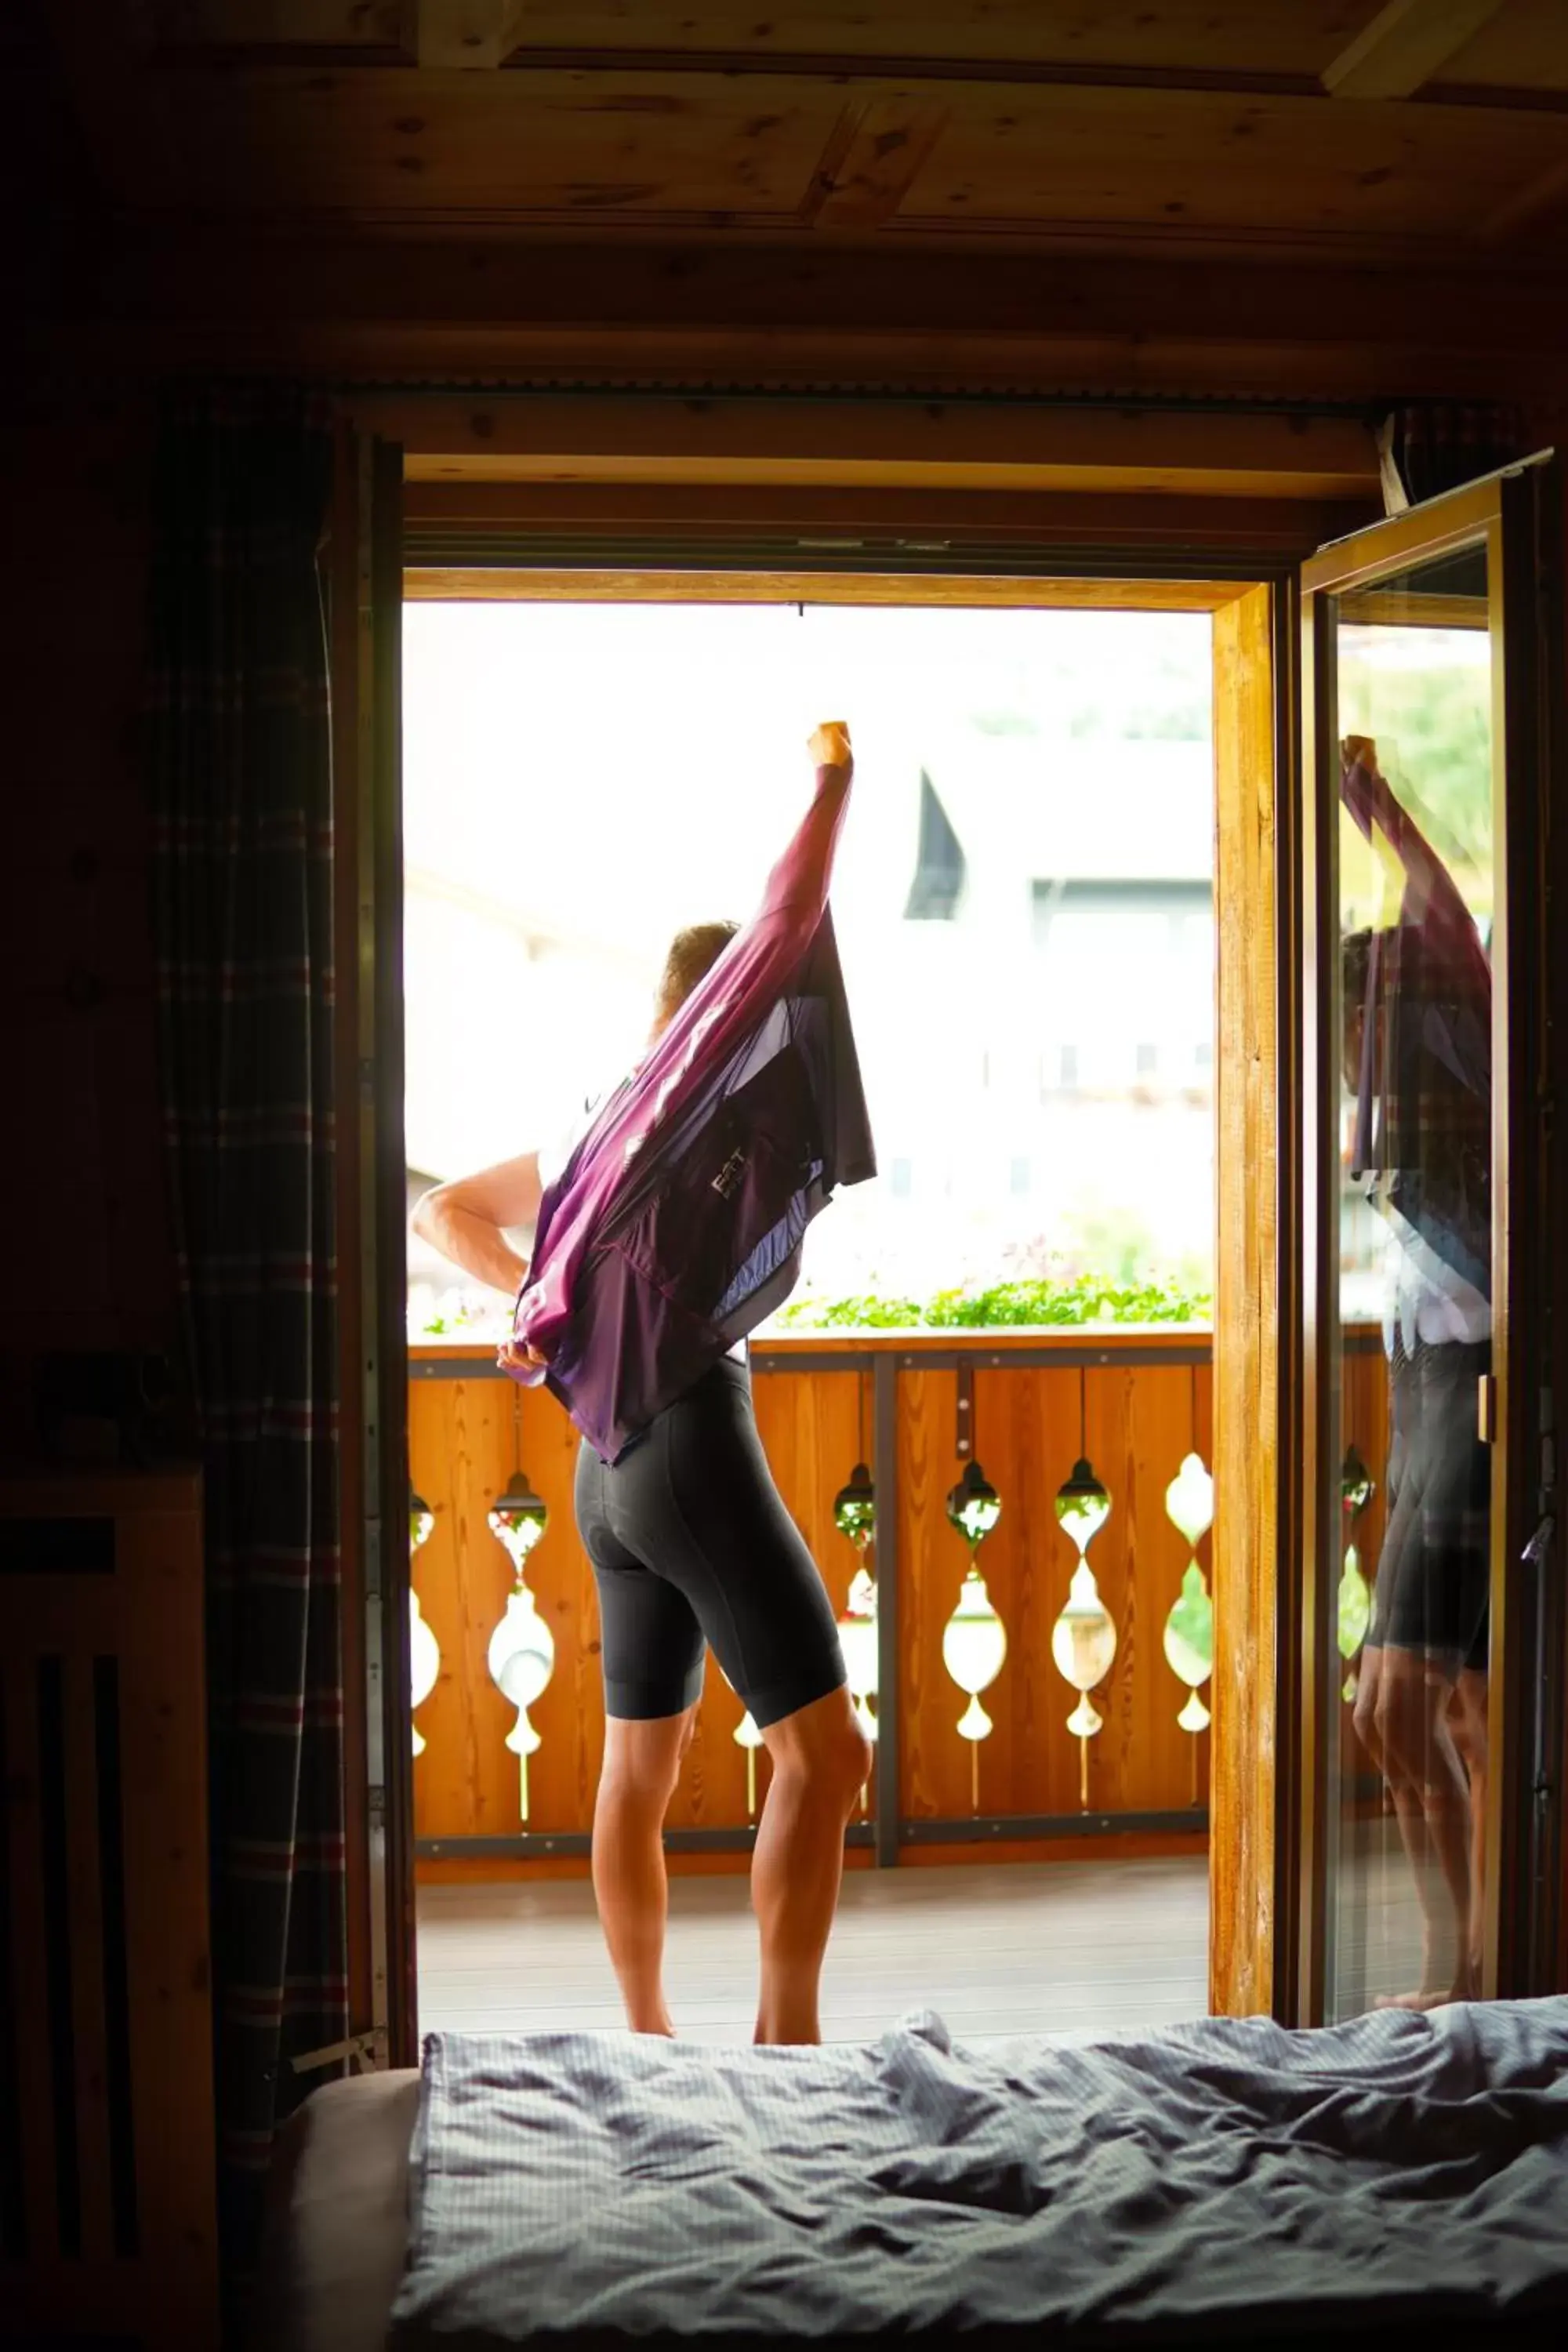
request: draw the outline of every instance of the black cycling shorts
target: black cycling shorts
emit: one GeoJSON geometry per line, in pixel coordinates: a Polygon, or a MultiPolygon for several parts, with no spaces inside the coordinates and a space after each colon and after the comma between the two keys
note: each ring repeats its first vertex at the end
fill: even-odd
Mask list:
{"type": "Polygon", "coordinates": [[[1392,1433],[1388,1478],[1389,1511],[1376,1577],[1368,1648],[1387,1647],[1418,1653],[1450,1678],[1463,1667],[1485,1673],[1488,1666],[1491,1454],[1478,1433],[1478,1381],[1490,1369],[1490,1343],[1420,1343],[1410,1355],[1397,1343],[1390,1370],[1392,1433]]]}
{"type": "Polygon", "coordinates": [[[609,1717],[639,1721],[679,1715],[701,1696],[705,1648],[710,1644],[732,1686],[761,1728],[778,1722],[845,1684],[846,1671],[834,1612],[816,1565],[774,1486],[755,1425],[748,1370],[727,1358],[660,1413],[612,1467],[584,1442],[579,1453],[574,1493],[576,1524],[595,1572],[599,1600],[605,1706],[609,1717]]]}

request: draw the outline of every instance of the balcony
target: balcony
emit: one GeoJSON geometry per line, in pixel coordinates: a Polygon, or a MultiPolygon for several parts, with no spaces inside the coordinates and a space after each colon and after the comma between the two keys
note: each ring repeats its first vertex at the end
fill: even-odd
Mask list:
{"type": "MultiPolygon", "coordinates": [[[[1208,1700],[1173,1672],[1163,1636],[1194,1562],[1207,1585],[1212,1538],[1187,1535],[1204,1514],[1190,1457],[1212,1471],[1211,1334],[1203,1328],[864,1332],[766,1339],[752,1349],[758,1425],[781,1489],[821,1566],[841,1616],[861,1565],[877,1578],[877,1768],[847,1840],[850,1872],[824,1992],[828,2038],[859,2037],[919,1997],[960,2021],[968,2038],[1189,2017],[1204,2009],[1209,1733],[1186,1727],[1208,1700]],[[1052,1641],[1079,1557],[1056,1507],[1084,1453],[1110,1502],[1083,1552],[1116,1636],[1113,1658],[1087,1696],[1099,1729],[1070,1728],[1081,1695],[1058,1670],[1052,1641]],[[978,1663],[997,1669],[976,1695],[954,1681],[950,1628],[972,1561],[947,1500],[970,1459],[979,1460],[1002,1509],[973,1558],[995,1619],[978,1663]],[[863,1459],[877,1483],[878,1536],[862,1559],[835,1522],[834,1500],[863,1459]]],[[[587,1885],[543,1883],[584,1879],[603,1727],[593,1580],[571,1517],[575,1433],[548,1393],[520,1390],[496,1370],[492,1345],[425,1342],[410,1349],[410,1458],[432,1526],[413,1563],[422,1615],[441,1654],[436,1681],[415,1712],[424,1748],[415,1765],[422,2011],[426,2024],[531,2028],[618,2021],[587,1885]],[[526,1559],[526,1582],[549,1638],[549,1672],[522,1727],[489,1672],[488,1650],[516,1580],[486,1515],[520,1465],[548,1508],[547,1528],[526,1559]]],[[[711,1664],[692,1747],[669,1816],[673,1991],[685,2032],[719,2041],[746,2038],[755,1939],[742,1880],[769,1769],[723,1677],[711,1664]]],[[[1345,1368],[1348,1430],[1376,1483],[1352,1536],[1369,1569],[1378,1558],[1388,1389],[1376,1330],[1352,1335],[1345,1368]]],[[[1346,1797],[1381,1814],[1382,1785],[1365,1778],[1346,1797]]]]}
{"type": "MultiPolygon", "coordinates": [[[[1209,1333],[1190,1328],[1110,1331],[899,1332],[770,1339],[752,1351],[758,1426],[782,1493],[820,1564],[841,1617],[861,1559],[833,1517],[835,1498],[862,1460],[877,1481],[877,1537],[865,1559],[878,1592],[879,1672],[872,1697],[879,1754],[862,1819],[851,1827],[852,1861],[1200,1851],[1205,1839],[1208,1747],[1204,1702],[1173,1670],[1163,1636],[1193,1560],[1208,1579],[1201,1475],[1171,1491],[1189,1457],[1212,1468],[1209,1333]],[[1052,1654],[1078,1557],[1057,1502],[1081,1455],[1090,1462],[1110,1504],[1084,1556],[1114,1633],[1114,1657],[1083,1705],[1052,1654]],[[999,1518],[973,1552],[949,1516],[948,1496],[972,1459],[1001,1499],[999,1518]],[[977,1641],[954,1617],[972,1564],[984,1586],[964,1610],[991,1609],[977,1641]]],[[[603,1734],[595,1591],[570,1507],[576,1435],[554,1401],[499,1376],[489,1346],[426,1342],[410,1350],[410,1449],[414,1481],[433,1518],[415,1561],[415,1590],[441,1660],[436,1685],[416,1709],[416,1820],[421,1877],[507,1875],[539,1862],[584,1865],[603,1734]],[[547,1529],[526,1560],[526,1579],[553,1655],[524,1728],[489,1672],[487,1653],[514,1583],[511,1562],[486,1521],[490,1507],[520,1467],[547,1507],[547,1529]]],[[[689,1762],[669,1816],[671,1853],[742,1867],[768,1771],[725,1678],[711,1665],[689,1762]]]]}

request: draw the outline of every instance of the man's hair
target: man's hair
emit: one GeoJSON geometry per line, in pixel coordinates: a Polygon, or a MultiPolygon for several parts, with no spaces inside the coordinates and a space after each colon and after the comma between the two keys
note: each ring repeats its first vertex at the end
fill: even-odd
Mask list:
{"type": "Polygon", "coordinates": [[[689,926],[678,932],[670,944],[656,993],[656,1017],[661,1024],[670,1020],[717,961],[741,927],[732,921],[716,921],[689,926]]]}

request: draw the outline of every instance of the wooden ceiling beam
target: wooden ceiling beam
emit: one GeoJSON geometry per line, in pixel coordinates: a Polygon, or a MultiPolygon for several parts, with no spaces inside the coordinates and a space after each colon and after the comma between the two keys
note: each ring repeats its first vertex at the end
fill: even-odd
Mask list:
{"type": "Polygon", "coordinates": [[[407,403],[392,394],[412,478],[548,483],[607,483],[974,489],[1013,493],[1050,490],[1346,499],[1374,495],[1380,473],[1372,433],[1362,420],[1118,410],[1101,407],[1018,406],[1004,415],[959,403],[788,402],[531,396],[509,403],[475,395],[407,403]]]}
{"type": "MultiPolygon", "coordinates": [[[[560,331],[587,348],[616,331],[747,335],[810,331],[826,348],[837,337],[847,347],[878,335],[944,334],[952,373],[973,382],[984,374],[965,342],[1005,335],[1050,341],[1131,337],[1190,343],[1429,341],[1439,326],[1458,344],[1495,351],[1514,345],[1568,356],[1568,270],[1505,273],[1489,265],[1408,267],[1394,273],[1352,264],[1317,269],[1206,258],[930,252],[906,247],[751,247],[646,238],[614,242],[359,238],[345,234],[250,238],[214,226],[173,236],[125,222],[99,237],[95,256],[106,306],[123,327],[142,317],[154,329],[182,318],[340,325],[348,332],[405,324],[427,331],[434,346],[449,331],[489,336],[516,349],[560,331]]],[[[77,289],[65,281],[52,290],[64,311],[77,289]]]]}
{"type": "Polygon", "coordinates": [[[840,82],[1005,83],[1012,86],[1080,88],[1218,95],[1319,97],[1321,86],[1314,75],[1301,71],[1121,65],[960,54],[937,56],[820,50],[690,50],[628,46],[616,48],[586,47],[554,42],[526,43],[510,60],[515,66],[578,73],[685,75],[712,73],[761,79],[802,78],[840,82]]]}
{"type": "Polygon", "coordinates": [[[415,566],[405,568],[405,595],[413,601],[602,604],[636,603],[1052,610],[1214,613],[1248,592],[1244,582],[1193,579],[1135,581],[1106,576],[1016,579],[927,572],[719,570],[670,567],[647,569],[520,566],[415,566]]]}
{"type": "Polygon", "coordinates": [[[1473,247],[1468,265],[1399,272],[987,254],[933,255],[915,249],[766,249],[668,243],[513,245],[471,240],[240,239],[212,226],[173,239],[124,226],[93,237],[89,270],[44,280],[34,317],[19,320],[21,347],[34,357],[136,373],[152,367],[220,365],[359,377],[639,383],[670,387],[884,385],[937,399],[952,390],[1168,396],[1216,392],[1257,399],[1363,399],[1378,394],[1554,398],[1568,383],[1568,310],[1563,274],[1510,274],[1473,247]]]}
{"type": "Polygon", "coordinates": [[[417,66],[426,70],[485,70],[497,68],[517,46],[526,0],[415,0],[417,66]]]}
{"type": "MultiPolygon", "coordinates": [[[[597,76],[706,73],[757,79],[815,79],[842,86],[860,81],[997,82],[1255,95],[1321,96],[1322,45],[1370,7],[1264,0],[1211,14],[1191,1],[1169,12],[1089,9],[1070,26],[1061,8],[1031,7],[1028,0],[902,8],[772,6],[761,23],[752,10],[658,5],[656,0],[105,0],[96,16],[122,10],[158,61],[221,61],[227,67],[335,65],[384,68],[420,55],[420,14],[428,61],[454,68],[510,65],[597,76]]],[[[1518,79],[1530,79],[1528,46],[1518,79]]]]}
{"type": "MultiPolygon", "coordinates": [[[[1236,547],[1297,557],[1374,520],[1382,506],[1376,492],[1346,501],[1252,499],[1240,503],[1175,493],[1156,499],[1119,492],[995,492],[869,486],[856,492],[852,528],[879,541],[951,542],[952,546],[1026,547],[1048,541],[1154,551],[1220,539],[1236,547]]],[[[816,486],[697,486],[687,484],[510,484],[463,478],[405,481],[405,521],[478,544],[489,534],[591,537],[608,548],[626,541],[700,538],[715,550],[740,541],[832,538],[846,531],[846,501],[840,489],[816,486]]]]}
{"type": "Polygon", "coordinates": [[[1323,87],[1336,99],[1394,100],[1407,99],[1422,89],[1438,69],[1462,50],[1499,8],[1501,0],[1387,0],[1384,5],[1322,73],[1323,87]]]}

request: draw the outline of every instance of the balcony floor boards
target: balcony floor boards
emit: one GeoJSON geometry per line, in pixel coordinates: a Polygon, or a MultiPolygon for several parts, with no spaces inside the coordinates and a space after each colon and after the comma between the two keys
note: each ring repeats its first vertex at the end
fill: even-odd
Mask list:
{"type": "MultiPolygon", "coordinates": [[[[847,1876],[824,1979],[824,2032],[828,2041],[864,2042],[922,2006],[936,2010],[957,2037],[973,2043],[1019,2033],[1076,2033],[1182,2022],[1207,2011],[1207,1882],[1202,1856],[1078,1864],[1002,1864],[855,1872],[847,1876]]],[[[586,1882],[563,1881],[420,1887],[418,1896],[420,2030],[525,2031],[618,2027],[622,2012],[586,1882]]],[[[679,2032],[694,2041],[731,2043],[750,2040],[755,2000],[756,1936],[744,1878],[717,1874],[672,1879],[667,1987],[679,2032]]]]}

